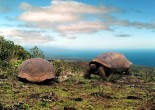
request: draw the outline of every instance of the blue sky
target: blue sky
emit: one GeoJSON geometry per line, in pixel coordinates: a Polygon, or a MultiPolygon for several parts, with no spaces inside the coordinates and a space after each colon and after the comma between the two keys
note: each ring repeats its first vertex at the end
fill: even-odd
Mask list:
{"type": "Polygon", "coordinates": [[[41,47],[50,48],[54,47],[58,48],[75,49],[138,49],[142,48],[145,49],[155,49],[155,10],[154,8],[155,4],[155,0],[0,0],[0,35],[5,37],[7,39],[12,40],[17,44],[21,45],[25,47],[30,47],[36,45],[41,47]]]}

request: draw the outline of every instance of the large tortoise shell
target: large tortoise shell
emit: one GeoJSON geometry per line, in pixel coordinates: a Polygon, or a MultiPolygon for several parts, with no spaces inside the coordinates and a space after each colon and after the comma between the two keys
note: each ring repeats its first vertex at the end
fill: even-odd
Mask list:
{"type": "Polygon", "coordinates": [[[97,62],[107,67],[112,68],[129,68],[132,64],[125,56],[119,53],[108,52],[104,54],[102,54],[93,59],[90,63],[95,62],[97,62]]]}
{"type": "Polygon", "coordinates": [[[53,67],[52,63],[48,62],[48,61],[41,58],[32,58],[30,59],[29,59],[23,62],[20,66],[18,71],[19,71],[18,77],[24,79],[25,79],[32,82],[42,82],[49,79],[55,78],[56,75],[53,67]]]}

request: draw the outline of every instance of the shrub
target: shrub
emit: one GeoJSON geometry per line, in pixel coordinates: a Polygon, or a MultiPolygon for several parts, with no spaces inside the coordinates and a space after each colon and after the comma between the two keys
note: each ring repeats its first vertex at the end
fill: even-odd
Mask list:
{"type": "Polygon", "coordinates": [[[155,72],[152,70],[148,71],[147,71],[144,77],[144,81],[147,82],[155,81],[155,72]]]}
{"type": "Polygon", "coordinates": [[[111,73],[113,74],[111,74],[107,77],[103,80],[105,80],[109,82],[115,82],[115,81],[120,79],[122,76],[121,74],[111,73]]]}

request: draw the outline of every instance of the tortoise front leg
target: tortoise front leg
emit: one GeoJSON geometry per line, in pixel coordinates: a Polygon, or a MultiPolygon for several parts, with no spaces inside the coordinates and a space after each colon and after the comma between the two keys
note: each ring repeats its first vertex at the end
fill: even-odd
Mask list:
{"type": "Polygon", "coordinates": [[[90,79],[91,71],[89,68],[85,73],[84,76],[85,79],[88,79],[86,78],[90,79]]]}
{"type": "Polygon", "coordinates": [[[131,73],[131,69],[129,67],[127,70],[126,68],[125,74],[130,75],[131,73]]]}
{"type": "Polygon", "coordinates": [[[105,72],[104,67],[100,66],[98,69],[99,76],[103,79],[105,76],[105,72]]]}

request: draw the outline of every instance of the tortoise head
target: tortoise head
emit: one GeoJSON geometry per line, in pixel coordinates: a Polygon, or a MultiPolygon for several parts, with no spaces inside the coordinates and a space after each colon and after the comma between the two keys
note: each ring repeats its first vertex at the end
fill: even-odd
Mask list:
{"type": "Polygon", "coordinates": [[[96,70],[97,69],[97,65],[94,63],[90,63],[89,68],[92,70],[96,70]]]}

